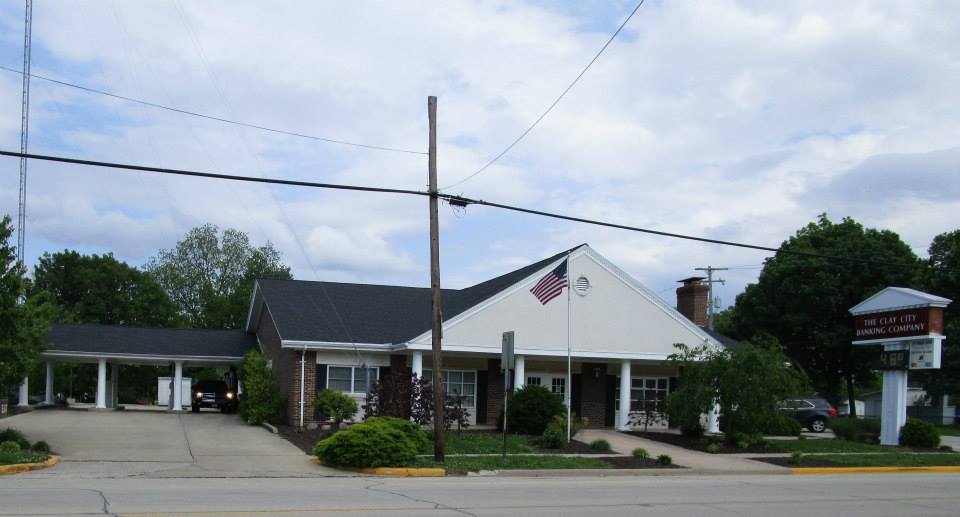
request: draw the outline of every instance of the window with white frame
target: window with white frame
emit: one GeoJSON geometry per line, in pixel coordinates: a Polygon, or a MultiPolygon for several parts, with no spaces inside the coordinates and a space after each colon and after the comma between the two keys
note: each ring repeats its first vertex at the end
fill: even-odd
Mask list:
{"type": "MultiPolygon", "coordinates": [[[[631,380],[631,398],[630,411],[642,411],[649,410],[659,412],[663,410],[663,402],[669,393],[669,379],[666,377],[633,377],[631,380]]],[[[619,411],[620,405],[620,401],[619,382],[616,389],[616,406],[619,411]]]]}
{"type": "MultiPolygon", "coordinates": [[[[463,405],[466,407],[475,407],[476,383],[476,370],[453,370],[443,369],[442,388],[446,394],[453,395],[460,395],[464,397],[463,405]]],[[[425,369],[423,372],[423,378],[428,382],[432,383],[433,379],[432,370],[425,369]]]]}
{"type": "Polygon", "coordinates": [[[528,376],[526,380],[526,384],[529,385],[541,385],[541,377],[537,376],[528,376]]]}
{"type": "Polygon", "coordinates": [[[327,388],[350,393],[368,393],[379,377],[379,367],[373,367],[366,368],[354,366],[343,366],[329,365],[327,368],[327,379],[326,386],[327,388]]]}
{"type": "Polygon", "coordinates": [[[565,383],[566,379],[562,377],[553,377],[551,380],[551,392],[560,396],[563,397],[565,393],[565,383]]]}

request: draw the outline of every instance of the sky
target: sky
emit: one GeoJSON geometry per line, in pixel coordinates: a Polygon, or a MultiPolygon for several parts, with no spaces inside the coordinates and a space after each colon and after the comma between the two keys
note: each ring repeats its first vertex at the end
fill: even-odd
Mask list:
{"type": "MultiPolygon", "coordinates": [[[[960,44],[960,2],[869,2],[647,1],[577,85],[527,137],[486,171],[446,192],[666,231],[775,247],[823,212],[836,221],[848,215],[871,228],[893,229],[922,257],[934,235],[956,229],[960,204],[960,44]]],[[[438,172],[441,188],[465,178],[503,150],[556,99],[635,6],[623,1],[397,2],[106,1],[34,3],[32,72],[177,108],[327,138],[420,151],[427,150],[426,96],[438,96],[438,172]]],[[[298,279],[429,286],[428,210],[426,198],[335,192],[131,173],[33,161],[29,164],[25,258],[30,265],[43,253],[68,249],[107,254],[140,267],[161,248],[170,248],[191,228],[209,222],[249,233],[254,244],[274,243],[298,279]]],[[[31,84],[29,150],[34,153],[247,175],[424,190],[427,184],[427,157],[323,143],[182,115],[34,80],[31,84]]],[[[462,211],[441,205],[441,270],[443,287],[465,287],[585,242],[673,304],[676,281],[694,275],[698,266],[729,267],[715,293],[726,307],[757,276],[768,253],[664,238],[471,206],[462,211]]],[[[20,150],[20,75],[0,70],[0,149],[20,150]]],[[[0,6],[0,65],[22,67],[23,3],[7,1],[0,6]]],[[[0,157],[0,212],[17,217],[18,159],[0,157]]]]}

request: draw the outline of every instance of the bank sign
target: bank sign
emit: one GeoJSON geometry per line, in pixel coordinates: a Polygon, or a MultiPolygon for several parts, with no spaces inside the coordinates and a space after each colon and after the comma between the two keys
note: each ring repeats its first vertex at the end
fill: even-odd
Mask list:
{"type": "Polygon", "coordinates": [[[926,336],[933,334],[943,334],[942,308],[926,307],[922,308],[856,315],[855,320],[855,341],[861,341],[926,336]]]}

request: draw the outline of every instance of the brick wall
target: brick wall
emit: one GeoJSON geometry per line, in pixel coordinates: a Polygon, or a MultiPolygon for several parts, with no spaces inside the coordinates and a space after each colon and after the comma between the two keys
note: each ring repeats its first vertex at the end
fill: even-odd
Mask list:
{"type": "Polygon", "coordinates": [[[291,380],[287,388],[287,407],[288,423],[295,426],[299,424],[299,414],[301,362],[301,357],[305,355],[303,367],[304,381],[303,391],[304,397],[304,424],[314,421],[314,401],[316,393],[316,367],[317,363],[316,352],[308,352],[304,355],[302,351],[285,350],[284,352],[295,358],[291,380]]]}
{"type": "Polygon", "coordinates": [[[602,363],[582,363],[581,368],[581,388],[580,403],[581,415],[589,420],[588,425],[592,428],[603,427],[607,403],[606,396],[607,365],[602,363]]]}
{"type": "MultiPolygon", "coordinates": [[[[276,387],[283,401],[283,413],[282,418],[288,425],[299,425],[300,369],[301,352],[281,348],[281,340],[268,310],[264,307],[261,312],[256,331],[263,353],[271,363],[276,379],[276,387]]],[[[316,352],[307,352],[306,357],[306,362],[304,366],[304,397],[305,401],[304,412],[304,423],[313,421],[313,402],[316,391],[316,352]]]]}

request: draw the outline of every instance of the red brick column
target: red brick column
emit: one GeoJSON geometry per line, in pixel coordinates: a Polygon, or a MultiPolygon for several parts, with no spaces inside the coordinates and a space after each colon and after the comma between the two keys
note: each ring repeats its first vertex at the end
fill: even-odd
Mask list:
{"type": "Polygon", "coordinates": [[[503,398],[504,394],[503,377],[499,359],[488,359],[487,392],[487,420],[488,424],[496,424],[499,414],[503,407],[503,398]]]}
{"type": "Polygon", "coordinates": [[[604,427],[605,414],[607,402],[606,393],[607,365],[602,363],[583,363],[581,367],[581,416],[588,418],[588,427],[595,428],[604,427]]]}
{"type": "MultiPolygon", "coordinates": [[[[314,402],[316,391],[316,352],[306,352],[303,365],[304,379],[303,391],[304,395],[304,425],[314,421],[314,402]]],[[[301,361],[302,351],[292,352],[296,357],[292,370],[291,381],[289,385],[287,414],[289,423],[294,426],[299,425],[299,416],[301,361]]]]}

